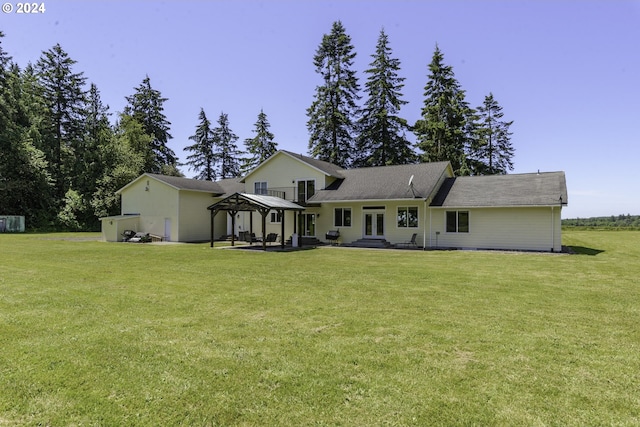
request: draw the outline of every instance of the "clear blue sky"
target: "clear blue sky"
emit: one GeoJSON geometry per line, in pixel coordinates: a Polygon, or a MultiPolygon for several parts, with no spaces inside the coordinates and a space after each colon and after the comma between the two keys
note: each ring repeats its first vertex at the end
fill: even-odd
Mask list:
{"type": "MultiPolygon", "coordinates": [[[[640,213],[640,1],[591,1],[443,1],[314,1],[79,1],[45,0],[45,13],[37,15],[0,14],[0,29],[5,33],[4,48],[21,67],[37,61],[43,51],[58,43],[77,62],[75,69],[97,85],[114,115],[125,107],[125,96],[131,95],[148,73],[152,86],[169,99],[164,105],[173,138],[169,145],[183,161],[186,157],[184,149],[198,122],[200,106],[214,122],[222,111],[229,115],[231,129],[240,137],[239,148],[244,149],[244,139],[253,136],[253,126],[261,108],[266,112],[280,148],[307,154],[306,110],[310,105],[319,79],[311,62],[316,48],[335,20],[342,20],[357,53],[355,65],[362,88],[381,27],[387,32],[394,56],[401,60],[401,76],[405,77],[403,116],[412,124],[420,116],[429,63],[437,42],[473,107],[479,105],[490,91],[503,107],[506,120],[514,120],[512,142],[516,149],[514,173],[565,170],[569,194],[569,207],[563,210],[563,218],[640,213]]],[[[194,174],[183,166],[186,176],[194,174]]]]}

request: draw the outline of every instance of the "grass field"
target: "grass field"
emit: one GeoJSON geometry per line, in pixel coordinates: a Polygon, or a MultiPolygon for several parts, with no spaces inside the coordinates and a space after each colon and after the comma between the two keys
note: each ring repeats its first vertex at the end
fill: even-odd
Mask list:
{"type": "Polygon", "coordinates": [[[574,247],[577,255],[474,251],[386,251],[328,248],[286,253],[213,249],[206,245],[154,245],[101,243],[84,234],[0,235],[0,426],[44,425],[49,426],[271,425],[540,425],[639,425],[640,417],[640,232],[564,231],[564,244],[574,247]]]}

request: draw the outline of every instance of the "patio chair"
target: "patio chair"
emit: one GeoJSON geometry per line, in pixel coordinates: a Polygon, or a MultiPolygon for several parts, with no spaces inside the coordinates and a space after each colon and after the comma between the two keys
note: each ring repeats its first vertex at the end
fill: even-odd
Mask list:
{"type": "Polygon", "coordinates": [[[269,233],[267,236],[266,240],[265,238],[265,243],[272,243],[277,241],[278,234],[276,233],[269,233]]]}
{"type": "Polygon", "coordinates": [[[400,244],[401,246],[406,247],[412,247],[417,248],[416,237],[417,239],[417,233],[413,233],[411,238],[410,240],[400,244]]]}

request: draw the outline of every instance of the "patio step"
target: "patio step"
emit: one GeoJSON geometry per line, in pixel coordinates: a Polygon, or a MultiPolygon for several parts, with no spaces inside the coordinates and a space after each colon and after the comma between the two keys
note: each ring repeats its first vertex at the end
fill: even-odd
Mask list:
{"type": "MultiPolygon", "coordinates": [[[[318,246],[323,244],[320,240],[315,237],[301,237],[300,239],[299,237],[302,246],[318,246]]],[[[286,245],[291,246],[292,242],[291,237],[286,241],[286,245]]]]}
{"type": "Polygon", "coordinates": [[[372,248],[392,248],[395,246],[384,239],[360,239],[344,245],[343,246],[353,247],[372,248]]]}

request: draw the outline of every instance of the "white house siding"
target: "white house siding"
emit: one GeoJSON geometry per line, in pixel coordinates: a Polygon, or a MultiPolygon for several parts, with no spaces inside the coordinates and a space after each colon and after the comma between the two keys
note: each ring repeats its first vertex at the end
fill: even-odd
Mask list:
{"type": "Polygon", "coordinates": [[[315,186],[316,190],[324,188],[328,183],[326,175],[320,171],[284,153],[279,153],[271,158],[265,166],[258,169],[247,177],[245,184],[247,193],[254,193],[255,182],[267,182],[267,188],[271,190],[285,191],[285,199],[294,201],[297,197],[297,181],[302,180],[315,180],[315,186]]]}
{"type": "Polygon", "coordinates": [[[171,228],[170,232],[171,240],[175,241],[179,239],[178,220],[178,190],[164,183],[149,177],[143,177],[123,190],[122,195],[122,214],[140,214],[139,231],[160,236],[165,236],[165,220],[170,220],[171,224],[171,228]]]}
{"type": "Polygon", "coordinates": [[[384,212],[384,239],[391,243],[403,243],[409,241],[413,233],[417,233],[417,244],[422,247],[425,205],[424,201],[420,200],[406,200],[408,201],[355,202],[324,203],[320,211],[321,215],[318,228],[323,232],[322,236],[318,236],[320,240],[325,240],[324,231],[329,230],[340,229],[340,243],[348,243],[355,241],[364,237],[364,214],[369,210],[365,207],[382,207],[384,212]],[[397,211],[398,207],[417,207],[418,211],[418,227],[398,227],[397,220],[397,211]],[[334,212],[335,208],[351,208],[352,223],[350,227],[336,227],[334,224],[334,212]]]}
{"type": "Polygon", "coordinates": [[[512,250],[561,251],[561,226],[560,207],[516,207],[509,208],[432,208],[430,215],[430,246],[435,247],[437,238],[437,246],[445,248],[507,249],[512,250]],[[446,212],[455,210],[469,211],[469,233],[449,233],[445,231],[446,212]]]}
{"type": "Polygon", "coordinates": [[[138,231],[139,227],[139,216],[135,215],[131,215],[127,216],[115,216],[100,218],[102,224],[101,228],[102,232],[102,241],[115,242],[122,241],[123,237],[122,234],[126,230],[138,231]]]}
{"type": "MultiPolygon", "coordinates": [[[[210,239],[211,226],[210,225],[210,211],[206,208],[220,199],[215,199],[208,193],[184,190],[180,190],[180,201],[178,233],[174,239],[172,234],[172,240],[178,240],[182,242],[205,241],[210,239]]],[[[225,234],[226,229],[223,220],[223,212],[216,216],[217,222],[215,225],[221,224],[217,234],[225,234]]]]}

